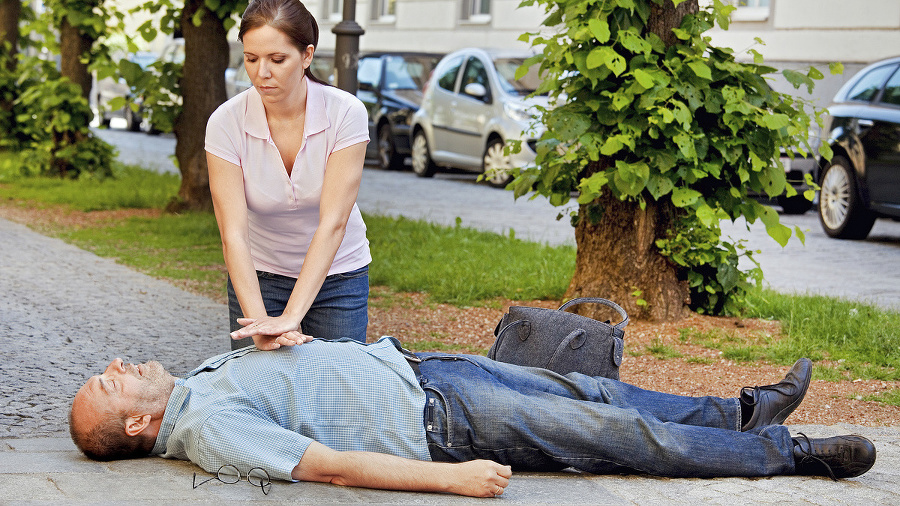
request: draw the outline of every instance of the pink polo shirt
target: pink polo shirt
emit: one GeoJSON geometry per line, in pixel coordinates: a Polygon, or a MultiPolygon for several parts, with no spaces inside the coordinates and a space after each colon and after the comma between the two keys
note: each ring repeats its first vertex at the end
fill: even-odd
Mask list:
{"type": "MultiPolygon", "coordinates": [[[[303,143],[289,177],[270,134],[262,101],[256,89],[251,87],[220,106],[211,116],[207,125],[205,149],[210,153],[242,168],[248,211],[250,250],[256,269],[297,278],[313,236],[319,224],[319,208],[326,163],[332,152],[369,140],[367,112],[364,106],[356,97],[337,88],[321,85],[307,79],[308,89],[303,143]]],[[[348,272],[363,267],[371,261],[365,226],[358,207],[354,204],[343,239],[328,274],[348,272]]]]}

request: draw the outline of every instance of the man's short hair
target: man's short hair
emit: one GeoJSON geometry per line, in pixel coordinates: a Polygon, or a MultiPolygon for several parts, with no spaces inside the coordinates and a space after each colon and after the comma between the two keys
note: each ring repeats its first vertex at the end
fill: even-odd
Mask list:
{"type": "Polygon", "coordinates": [[[100,414],[98,423],[86,430],[78,430],[73,416],[74,410],[74,402],[69,414],[70,435],[76,446],[89,458],[98,461],[108,461],[144,457],[151,451],[145,447],[145,439],[141,436],[129,436],[125,431],[125,422],[127,415],[105,410],[100,414]]]}

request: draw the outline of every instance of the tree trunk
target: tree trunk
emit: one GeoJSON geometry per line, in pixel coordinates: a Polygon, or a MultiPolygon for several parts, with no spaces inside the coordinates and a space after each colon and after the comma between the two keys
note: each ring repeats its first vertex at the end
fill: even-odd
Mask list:
{"type": "Polygon", "coordinates": [[[18,39],[19,35],[18,24],[22,8],[21,0],[0,0],[0,44],[9,43],[9,50],[0,48],[9,58],[5,63],[7,70],[12,71],[16,68],[15,58],[18,50],[18,39]]]}
{"type": "MultiPolygon", "coordinates": [[[[565,295],[566,299],[578,297],[604,297],[619,303],[635,320],[668,321],[684,318],[689,300],[689,288],[686,281],[679,278],[678,267],[661,254],[655,245],[656,240],[663,237],[671,227],[675,208],[668,199],[660,202],[648,201],[642,210],[637,202],[619,200],[608,191],[591,205],[602,208],[602,216],[593,224],[589,216],[596,207],[580,206],[575,233],[576,237],[577,253],[575,273],[565,295]]],[[[576,306],[576,312],[602,320],[614,317],[614,313],[603,307],[591,305],[576,306]]]]}
{"type": "Polygon", "coordinates": [[[226,100],[224,74],[227,67],[229,51],[226,32],[221,19],[205,8],[200,26],[195,26],[191,20],[197,10],[203,6],[203,0],[187,0],[182,12],[181,27],[185,41],[185,58],[183,75],[180,82],[183,100],[183,110],[173,125],[177,141],[175,152],[182,178],[178,196],[180,201],[171,203],[168,210],[175,212],[186,209],[201,210],[212,210],[212,202],[209,187],[208,172],[204,147],[206,124],[213,111],[226,100]]]}
{"type": "MultiPolygon", "coordinates": [[[[589,296],[608,298],[620,304],[633,318],[654,321],[670,321],[682,318],[686,315],[689,302],[689,288],[678,267],[661,254],[655,244],[656,239],[664,238],[674,222],[675,208],[668,199],[657,202],[648,196],[643,210],[637,202],[619,200],[606,190],[596,202],[580,206],[575,233],[577,249],[576,270],[565,295],[566,299],[589,296]],[[591,217],[599,207],[602,211],[601,217],[592,223],[591,217]]],[[[675,7],[670,0],[660,5],[652,4],[651,13],[646,30],[658,34],[669,46],[677,42],[671,30],[680,25],[684,16],[699,11],[698,0],[688,0],[675,7]]],[[[608,310],[592,305],[580,305],[575,307],[576,312],[599,319],[616,318],[608,310]]],[[[587,177],[592,171],[603,170],[611,160],[602,160],[589,167],[587,177]]]]}
{"type": "Polygon", "coordinates": [[[92,79],[86,63],[82,63],[82,55],[90,53],[94,40],[72,25],[65,18],[60,27],[60,57],[61,75],[68,78],[72,82],[79,85],[82,90],[82,95],[85,99],[89,99],[92,83],[92,79]]]}
{"type": "MultiPolygon", "coordinates": [[[[17,66],[16,57],[18,50],[18,44],[19,32],[18,25],[22,7],[21,0],[0,0],[0,53],[5,56],[2,63],[4,67],[0,72],[4,70],[10,73],[14,73],[17,66]]],[[[1,138],[11,132],[15,121],[12,111],[12,98],[14,91],[0,88],[0,126],[4,131],[0,136],[1,138]]]]}

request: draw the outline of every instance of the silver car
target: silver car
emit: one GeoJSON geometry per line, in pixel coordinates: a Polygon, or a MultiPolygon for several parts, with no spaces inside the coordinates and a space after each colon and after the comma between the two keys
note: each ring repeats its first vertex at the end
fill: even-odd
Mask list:
{"type": "Polygon", "coordinates": [[[422,104],[413,117],[411,124],[411,154],[413,170],[419,177],[432,177],[439,168],[454,168],[483,173],[489,184],[500,187],[504,186],[511,180],[511,169],[532,163],[535,157],[535,142],[542,132],[542,127],[537,120],[538,114],[537,106],[548,106],[547,96],[527,97],[541,84],[537,70],[534,66],[520,79],[515,78],[516,71],[532,53],[467,48],[448,54],[438,63],[425,89],[422,104]],[[521,141],[521,151],[507,154],[504,148],[512,140],[521,141]]]}

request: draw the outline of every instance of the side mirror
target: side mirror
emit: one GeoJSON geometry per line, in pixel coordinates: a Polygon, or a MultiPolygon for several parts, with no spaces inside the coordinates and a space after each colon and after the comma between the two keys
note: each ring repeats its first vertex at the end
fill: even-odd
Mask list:
{"type": "Polygon", "coordinates": [[[477,98],[481,100],[485,100],[487,96],[487,91],[485,87],[481,84],[477,83],[470,83],[465,86],[463,92],[467,95],[477,98]]]}

